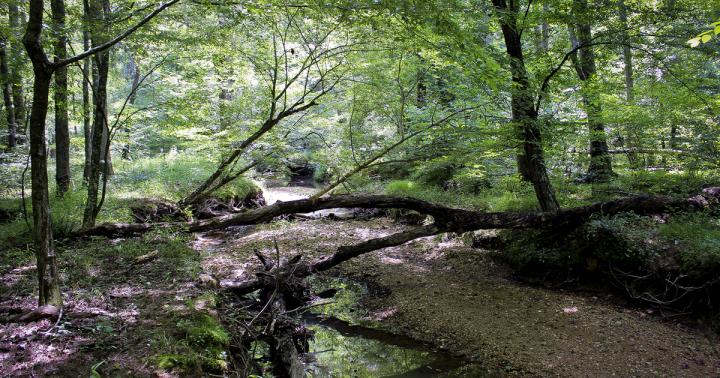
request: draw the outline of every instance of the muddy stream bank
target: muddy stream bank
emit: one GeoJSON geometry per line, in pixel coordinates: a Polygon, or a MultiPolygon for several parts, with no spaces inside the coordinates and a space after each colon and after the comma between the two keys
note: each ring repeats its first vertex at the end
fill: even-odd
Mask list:
{"type": "MultiPolygon", "coordinates": [[[[369,377],[382,376],[441,376],[466,377],[507,375],[530,376],[720,376],[720,360],[716,336],[669,321],[660,320],[646,310],[620,307],[605,292],[593,295],[547,290],[518,284],[511,279],[512,272],[492,259],[490,252],[467,247],[457,238],[441,236],[419,239],[401,246],[380,250],[345,262],[324,275],[345,283],[329,308],[318,307],[318,313],[303,318],[304,324],[316,333],[307,363],[309,376],[345,376],[369,377]],[[358,292],[353,285],[365,288],[358,292]]],[[[331,253],[338,247],[400,231],[404,227],[386,218],[335,220],[321,218],[298,221],[283,221],[200,236],[195,246],[203,256],[203,269],[224,284],[241,281],[251,277],[260,266],[253,252],[274,253],[274,240],[287,257],[301,253],[309,260],[331,253]]],[[[307,197],[314,189],[304,187],[264,188],[268,203],[307,197]]]]}

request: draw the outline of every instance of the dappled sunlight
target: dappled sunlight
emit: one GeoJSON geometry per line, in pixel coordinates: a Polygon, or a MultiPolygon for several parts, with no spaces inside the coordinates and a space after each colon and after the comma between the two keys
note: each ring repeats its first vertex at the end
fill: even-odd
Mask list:
{"type": "Polygon", "coordinates": [[[35,264],[30,264],[15,268],[4,274],[0,278],[0,285],[8,287],[18,284],[20,280],[32,273],[36,271],[37,267],[35,264]]]}

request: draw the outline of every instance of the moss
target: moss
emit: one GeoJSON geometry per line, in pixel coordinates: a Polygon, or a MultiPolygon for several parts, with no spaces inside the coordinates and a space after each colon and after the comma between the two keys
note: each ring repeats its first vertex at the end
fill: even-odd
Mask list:
{"type": "Polygon", "coordinates": [[[185,331],[187,339],[192,345],[212,347],[228,347],[230,340],[230,336],[215,318],[207,314],[197,314],[191,321],[187,322],[182,321],[178,323],[178,326],[185,331]]]}
{"type": "Polygon", "coordinates": [[[224,201],[234,199],[238,199],[242,200],[253,197],[262,192],[260,188],[251,180],[244,177],[238,177],[237,179],[213,192],[210,195],[224,201]]]}
{"type": "Polygon", "coordinates": [[[184,371],[192,370],[196,370],[200,365],[199,361],[195,355],[167,354],[163,354],[156,357],[156,364],[160,369],[169,370],[176,368],[178,368],[184,371]]]}

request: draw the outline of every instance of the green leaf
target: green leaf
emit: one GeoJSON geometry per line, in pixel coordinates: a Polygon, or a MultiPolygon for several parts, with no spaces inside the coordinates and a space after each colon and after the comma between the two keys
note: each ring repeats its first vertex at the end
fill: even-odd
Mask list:
{"type": "Polygon", "coordinates": [[[715,26],[714,31],[714,33],[715,35],[720,34],[720,25],[716,25],[718,26],[715,26]]]}
{"type": "Polygon", "coordinates": [[[709,34],[706,34],[701,37],[702,42],[705,43],[711,40],[712,38],[713,37],[709,34]]]}

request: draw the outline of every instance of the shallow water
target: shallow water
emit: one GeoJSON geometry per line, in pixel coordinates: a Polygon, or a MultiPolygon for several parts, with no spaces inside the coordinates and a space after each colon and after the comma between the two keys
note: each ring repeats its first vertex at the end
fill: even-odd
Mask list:
{"type": "Polygon", "coordinates": [[[322,308],[313,314],[305,314],[304,322],[315,332],[315,337],[310,343],[308,374],[313,377],[442,377],[478,376],[464,374],[465,360],[441,350],[437,350],[416,340],[356,323],[369,323],[362,320],[362,313],[353,307],[365,290],[359,285],[342,279],[319,279],[311,284],[316,287],[330,287],[340,289],[333,299],[334,304],[322,308]]]}

